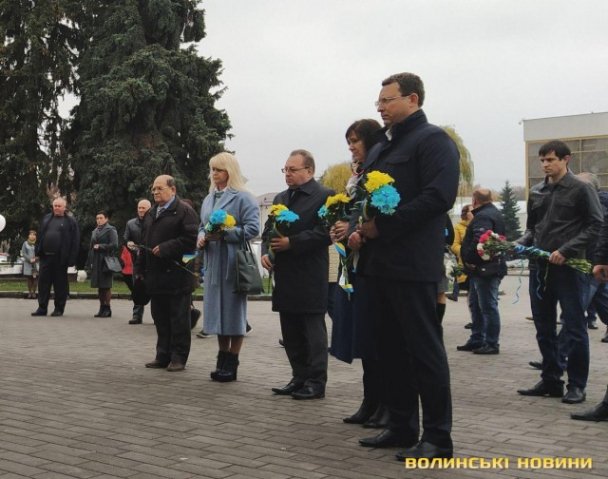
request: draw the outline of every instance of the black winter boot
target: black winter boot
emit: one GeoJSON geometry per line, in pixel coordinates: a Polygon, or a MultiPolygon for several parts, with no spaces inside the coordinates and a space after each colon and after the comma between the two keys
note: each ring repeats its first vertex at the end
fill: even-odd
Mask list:
{"type": "Polygon", "coordinates": [[[102,306],[98,317],[107,318],[111,317],[112,313],[109,305],[105,305],[103,306],[102,306]]]}
{"type": "Polygon", "coordinates": [[[104,311],[105,306],[102,304],[100,304],[99,311],[93,316],[96,317],[102,317],[102,315],[104,311]]]}
{"type": "Polygon", "coordinates": [[[215,380],[219,382],[229,382],[237,380],[237,371],[239,363],[238,354],[227,352],[223,368],[216,374],[215,380]]]}
{"type": "Polygon", "coordinates": [[[210,376],[212,380],[217,380],[217,375],[223,370],[226,359],[226,357],[229,353],[226,351],[219,351],[217,356],[216,369],[216,370],[210,373],[210,376]]]}

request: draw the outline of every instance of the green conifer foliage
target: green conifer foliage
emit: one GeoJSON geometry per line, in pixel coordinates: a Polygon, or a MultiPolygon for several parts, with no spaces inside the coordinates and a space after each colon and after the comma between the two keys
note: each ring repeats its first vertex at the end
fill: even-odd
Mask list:
{"type": "Polygon", "coordinates": [[[0,0],[0,116],[0,177],[4,186],[0,190],[0,212],[7,220],[7,226],[2,235],[2,239],[10,241],[12,254],[17,252],[29,228],[36,225],[43,211],[49,211],[49,196],[60,187],[67,187],[69,170],[61,154],[60,136],[64,123],[58,112],[60,96],[73,89],[74,81],[73,68],[78,39],[73,25],[66,17],[66,12],[74,9],[74,2],[62,0],[48,1],[0,0]]]}
{"type": "Polygon", "coordinates": [[[154,0],[94,1],[85,1],[80,23],[85,40],[78,69],[80,102],[73,110],[73,120],[66,139],[74,176],[74,187],[78,191],[76,208],[81,224],[92,226],[96,211],[101,208],[110,210],[113,224],[122,228],[127,219],[134,216],[138,198],[149,197],[149,188],[158,174],[170,174],[176,178],[179,196],[199,202],[208,187],[208,159],[222,149],[230,124],[226,113],[216,108],[215,103],[223,92],[219,78],[221,61],[198,57],[193,46],[182,48],[183,42],[198,41],[204,37],[203,11],[196,8],[197,1],[175,0],[154,0]]]}
{"type": "Polygon", "coordinates": [[[508,181],[507,180],[501,194],[501,200],[502,214],[505,222],[506,236],[507,240],[512,241],[517,239],[522,235],[518,217],[519,208],[513,191],[508,181]]]}

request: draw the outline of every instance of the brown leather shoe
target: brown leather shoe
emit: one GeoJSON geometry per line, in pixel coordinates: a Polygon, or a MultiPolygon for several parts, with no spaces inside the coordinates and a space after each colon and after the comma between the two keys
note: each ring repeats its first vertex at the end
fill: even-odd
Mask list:
{"type": "Polygon", "coordinates": [[[146,368],[161,369],[167,368],[168,364],[169,363],[158,361],[159,360],[154,360],[154,361],[146,363],[145,366],[146,368]]]}
{"type": "Polygon", "coordinates": [[[174,361],[170,362],[166,369],[168,370],[166,371],[172,372],[183,371],[185,368],[185,364],[178,362],[172,362],[174,361]]]}

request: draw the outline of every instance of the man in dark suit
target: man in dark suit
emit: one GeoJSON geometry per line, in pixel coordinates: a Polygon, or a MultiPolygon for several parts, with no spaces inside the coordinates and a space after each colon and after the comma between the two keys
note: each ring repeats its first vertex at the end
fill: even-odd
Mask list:
{"type": "Polygon", "coordinates": [[[146,368],[165,368],[171,372],[184,370],[189,354],[191,342],[190,313],[191,297],[193,281],[191,273],[181,266],[182,256],[195,250],[199,222],[196,212],[176,195],[175,179],[167,174],[156,177],[152,188],[155,204],[143,218],[143,249],[138,256],[135,269],[135,281],[144,280],[147,291],[151,298],[151,312],[157,331],[156,359],[146,364],[146,368]]]}
{"type": "Polygon", "coordinates": [[[51,285],[54,292],[54,310],[50,316],[63,316],[68,294],[68,267],[75,265],[79,250],[80,240],[80,234],[78,224],[74,218],[66,214],[67,203],[65,198],[59,197],[53,200],[52,204],[53,212],[48,214],[43,218],[38,235],[38,241],[35,248],[36,254],[40,259],[39,291],[38,298],[39,308],[30,315],[35,316],[46,316],[50,295],[51,285]]]}
{"type": "Polygon", "coordinates": [[[362,445],[368,447],[407,447],[397,455],[397,459],[451,457],[453,452],[451,436],[452,415],[449,370],[436,308],[438,285],[443,275],[443,254],[445,246],[445,216],[454,203],[459,179],[459,155],[455,144],[442,129],[428,123],[423,111],[424,87],[420,77],[410,73],[400,73],[383,80],[377,106],[385,125],[382,140],[371,149],[362,168],[366,172],[377,170],[391,175],[401,198],[395,214],[377,216],[363,223],[349,238],[349,246],[356,249],[365,243],[367,259],[361,272],[369,278],[371,307],[378,330],[380,360],[386,384],[390,384],[388,402],[390,413],[389,427],[376,436],[359,440],[362,445]],[[418,399],[422,405],[424,431],[419,441],[418,399]]]}
{"type": "Polygon", "coordinates": [[[295,150],[290,155],[283,170],[288,189],[276,196],[273,203],[285,205],[300,217],[293,223],[287,235],[273,238],[269,222],[263,232],[264,245],[262,255],[262,264],[265,269],[274,271],[275,283],[272,299],[273,311],[279,312],[284,347],[292,368],[292,379],[285,387],[271,389],[277,395],[290,395],[295,399],[315,399],[324,397],[327,378],[328,346],[325,313],[327,309],[328,274],[328,245],[332,242],[317,215],[319,209],[333,192],[317,183],[314,178],[315,164],[312,156],[307,150],[295,150]],[[269,257],[268,244],[274,253],[274,261],[269,257]]]}

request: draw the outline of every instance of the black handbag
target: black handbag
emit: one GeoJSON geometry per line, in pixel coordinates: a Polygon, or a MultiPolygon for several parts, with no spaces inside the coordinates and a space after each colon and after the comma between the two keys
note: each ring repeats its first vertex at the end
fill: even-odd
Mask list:
{"type": "Polygon", "coordinates": [[[113,272],[118,273],[122,271],[123,266],[121,263],[119,258],[115,256],[105,256],[104,259],[104,271],[109,272],[113,272]]]}
{"type": "Polygon", "coordinates": [[[248,241],[243,240],[240,249],[236,251],[235,264],[235,282],[234,293],[241,294],[261,294],[263,290],[262,278],[259,270],[255,256],[248,241]]]}

